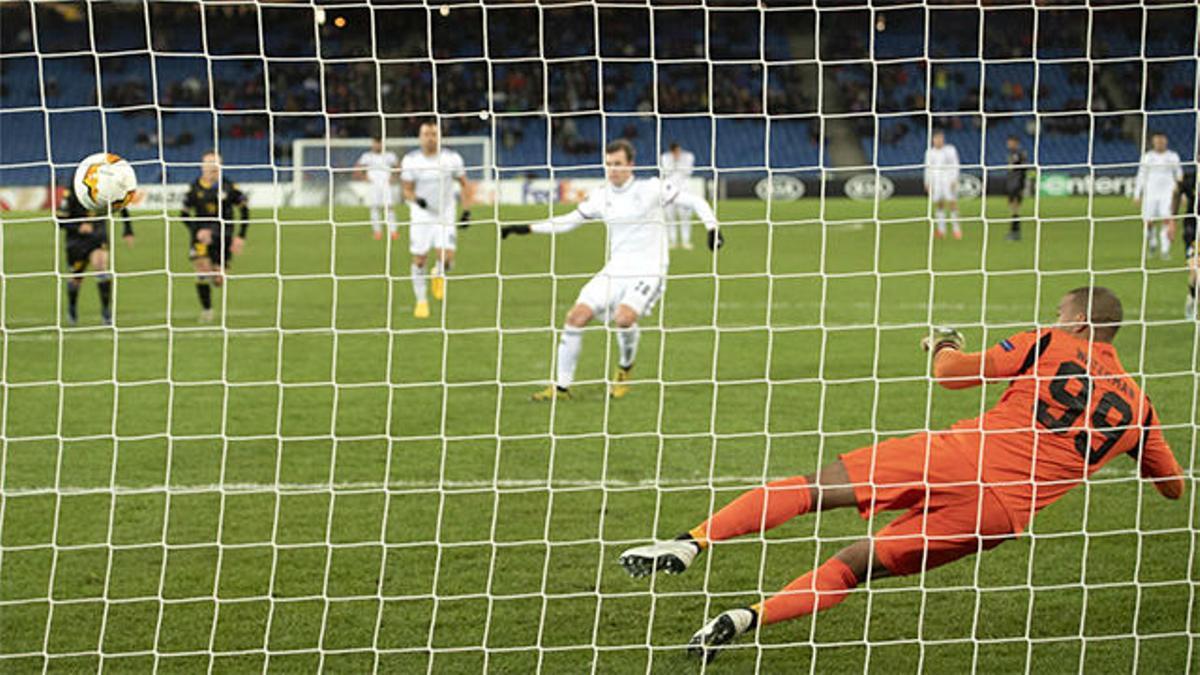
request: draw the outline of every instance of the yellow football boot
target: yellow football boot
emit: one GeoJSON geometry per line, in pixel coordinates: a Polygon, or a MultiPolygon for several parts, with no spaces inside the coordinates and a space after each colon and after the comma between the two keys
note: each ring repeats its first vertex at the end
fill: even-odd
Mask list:
{"type": "Polygon", "coordinates": [[[536,402],[544,402],[553,400],[557,398],[560,401],[573,399],[569,390],[560,389],[553,385],[551,385],[546,388],[532,395],[531,399],[536,402]]]}
{"type": "Polygon", "coordinates": [[[625,397],[630,391],[630,385],[628,384],[632,377],[629,370],[618,368],[614,377],[614,382],[609,385],[609,393],[612,398],[617,399],[625,397]]]}

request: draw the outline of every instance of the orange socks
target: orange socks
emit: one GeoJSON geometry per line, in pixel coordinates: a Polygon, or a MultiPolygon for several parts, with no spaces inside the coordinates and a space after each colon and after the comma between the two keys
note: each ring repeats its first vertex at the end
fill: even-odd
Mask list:
{"type": "Polygon", "coordinates": [[[750,608],[757,612],[757,624],[764,625],[807,615],[833,606],[841,602],[858,583],[858,579],[849,567],[837,557],[833,557],[816,569],[796,579],[774,596],[750,608]]]}
{"type": "Polygon", "coordinates": [[[808,483],[804,477],[798,476],[769,483],[764,487],[748,491],[721,509],[708,520],[688,532],[702,548],[706,548],[709,541],[719,541],[750,533],[771,529],[794,517],[807,513],[812,505],[808,483]]]}

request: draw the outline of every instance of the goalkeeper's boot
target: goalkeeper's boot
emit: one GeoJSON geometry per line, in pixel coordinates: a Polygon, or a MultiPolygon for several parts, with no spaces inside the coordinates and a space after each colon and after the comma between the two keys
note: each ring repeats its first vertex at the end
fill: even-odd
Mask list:
{"type": "Polygon", "coordinates": [[[646,577],[657,571],[661,571],[667,574],[679,574],[685,571],[700,553],[700,546],[693,539],[676,539],[628,549],[619,556],[618,561],[632,577],[646,577]]]}
{"type": "Polygon", "coordinates": [[[422,300],[417,302],[414,308],[413,315],[415,318],[422,319],[430,318],[430,310],[428,301],[422,300]]]}
{"type": "Polygon", "coordinates": [[[531,395],[531,400],[538,402],[544,402],[556,399],[563,401],[573,399],[569,389],[558,387],[554,385],[550,385],[544,389],[531,395]]]}
{"type": "Polygon", "coordinates": [[[630,388],[629,381],[632,379],[631,372],[632,365],[628,368],[618,368],[614,377],[614,382],[609,385],[609,393],[612,398],[619,399],[625,397],[629,392],[630,388]]]}
{"type": "Polygon", "coordinates": [[[721,647],[728,644],[741,635],[753,629],[756,623],[757,616],[753,610],[744,608],[726,611],[709,622],[693,635],[688,644],[688,654],[709,663],[716,657],[721,647]]]}
{"type": "Polygon", "coordinates": [[[439,301],[443,300],[444,296],[446,279],[443,275],[439,274],[433,276],[431,280],[431,291],[433,298],[439,301]]]}

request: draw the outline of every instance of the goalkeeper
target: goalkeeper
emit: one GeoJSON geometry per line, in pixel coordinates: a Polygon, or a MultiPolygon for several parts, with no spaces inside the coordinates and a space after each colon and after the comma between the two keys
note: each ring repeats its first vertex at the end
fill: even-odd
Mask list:
{"type": "Polygon", "coordinates": [[[1140,462],[1140,471],[1166,498],[1179,499],[1184,489],[1182,471],[1161,433],[1159,420],[1148,398],[1124,371],[1112,342],[1123,317],[1117,296],[1103,287],[1082,287],[1067,293],[1058,306],[1057,326],[1018,334],[981,353],[963,353],[961,335],[951,329],[939,329],[921,345],[932,352],[933,378],[950,390],[977,386],[984,380],[1011,379],[999,402],[979,418],[959,421],[948,430],[889,440],[845,454],[813,475],[783,479],[745,493],[679,538],[625,551],[618,560],[632,576],[645,576],[656,570],[681,573],[713,542],[769,529],[811,511],[855,507],[864,518],[885,510],[905,511],[873,536],[850,545],[764,602],[722,613],[692,636],[689,652],[710,660],[718,647],[759,626],[804,616],[840,603],[863,579],[920,573],[994,547],[1017,536],[1039,510],[1051,504],[1119,454],[1129,454],[1140,462]]]}

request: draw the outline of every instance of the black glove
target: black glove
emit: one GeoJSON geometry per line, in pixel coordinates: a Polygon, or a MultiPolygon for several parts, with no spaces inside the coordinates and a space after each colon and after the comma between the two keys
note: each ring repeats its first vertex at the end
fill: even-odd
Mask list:
{"type": "Polygon", "coordinates": [[[724,238],[719,229],[715,229],[707,231],[707,245],[710,251],[714,251],[720,248],[724,245],[724,238]]]}
{"type": "Polygon", "coordinates": [[[501,237],[504,239],[511,235],[527,235],[531,233],[531,227],[528,225],[507,225],[501,227],[501,237]]]}
{"type": "Polygon", "coordinates": [[[419,197],[415,199],[415,203],[422,209],[427,209],[428,207],[427,201],[423,198],[419,197]]]}
{"type": "Polygon", "coordinates": [[[470,226],[471,222],[471,213],[469,209],[464,209],[461,215],[460,220],[458,226],[459,229],[466,229],[470,226]]]}

